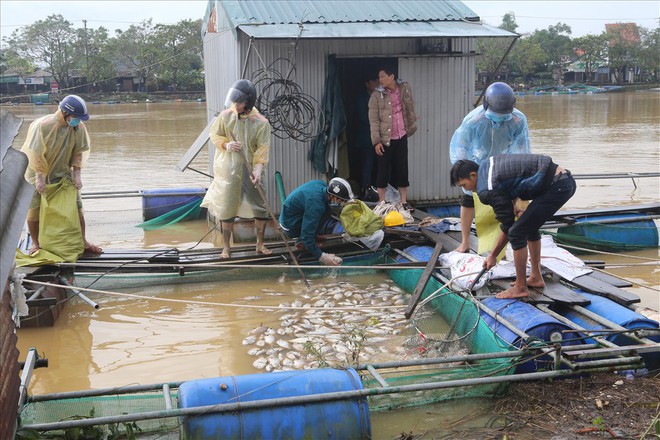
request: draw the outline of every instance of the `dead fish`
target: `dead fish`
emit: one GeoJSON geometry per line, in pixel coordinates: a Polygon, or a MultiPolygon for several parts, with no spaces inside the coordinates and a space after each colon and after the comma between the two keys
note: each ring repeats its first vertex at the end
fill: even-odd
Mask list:
{"type": "Polygon", "coordinates": [[[167,307],[163,308],[162,308],[156,311],[152,312],[152,314],[163,314],[172,312],[172,309],[167,307]]]}
{"type": "Polygon", "coordinates": [[[281,339],[276,341],[277,345],[284,348],[290,348],[290,344],[286,341],[281,339]]]}
{"type": "Polygon", "coordinates": [[[277,282],[280,283],[284,283],[286,280],[286,273],[282,274],[278,279],[277,282]]]}
{"type": "Polygon", "coordinates": [[[264,339],[265,343],[272,345],[275,341],[275,337],[272,335],[266,335],[264,339]]]}
{"type": "Polygon", "coordinates": [[[256,342],[256,337],[254,336],[248,336],[242,341],[242,345],[250,345],[256,342]]]}
{"type": "Polygon", "coordinates": [[[262,298],[259,296],[249,296],[247,297],[242,298],[247,301],[252,301],[257,300],[262,298]]]}
{"type": "Polygon", "coordinates": [[[267,358],[261,357],[259,358],[253,362],[253,366],[258,369],[262,369],[266,367],[268,362],[267,358]]]}
{"type": "Polygon", "coordinates": [[[248,333],[251,335],[258,335],[262,334],[266,332],[268,328],[267,326],[260,326],[253,329],[248,333]]]}

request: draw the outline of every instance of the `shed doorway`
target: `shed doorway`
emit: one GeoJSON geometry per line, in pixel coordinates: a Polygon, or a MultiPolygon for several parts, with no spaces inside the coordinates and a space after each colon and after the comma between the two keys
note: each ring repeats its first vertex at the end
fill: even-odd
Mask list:
{"type": "Polygon", "coordinates": [[[351,184],[354,194],[362,200],[377,201],[379,196],[368,189],[375,184],[375,153],[370,138],[368,120],[368,102],[369,96],[366,85],[367,81],[371,79],[377,81],[378,72],[384,65],[398,72],[398,58],[336,58],[337,73],[340,85],[346,118],[346,126],[343,147],[339,149],[337,168],[337,175],[348,180],[351,184]]]}

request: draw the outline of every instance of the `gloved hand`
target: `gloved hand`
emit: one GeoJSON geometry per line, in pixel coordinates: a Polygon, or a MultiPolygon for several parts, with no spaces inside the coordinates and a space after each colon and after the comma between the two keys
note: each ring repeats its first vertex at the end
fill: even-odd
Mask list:
{"type": "Polygon", "coordinates": [[[44,194],[46,187],[45,177],[43,174],[37,173],[35,179],[35,185],[36,191],[40,194],[44,194]]]}
{"type": "Polygon", "coordinates": [[[323,253],[322,252],[321,258],[320,256],[319,260],[323,265],[330,266],[338,266],[342,264],[343,260],[339,257],[333,254],[323,253]]]}
{"type": "Polygon", "coordinates": [[[79,190],[83,187],[81,179],[81,173],[80,169],[74,169],[72,175],[72,180],[75,187],[79,190]]]}
{"type": "Polygon", "coordinates": [[[261,183],[263,168],[263,164],[259,163],[259,164],[255,165],[252,172],[253,176],[251,179],[253,184],[257,185],[260,181],[261,183]]]}
{"type": "Polygon", "coordinates": [[[228,143],[227,143],[225,147],[228,151],[240,152],[242,148],[241,143],[237,141],[232,141],[228,143]]]}

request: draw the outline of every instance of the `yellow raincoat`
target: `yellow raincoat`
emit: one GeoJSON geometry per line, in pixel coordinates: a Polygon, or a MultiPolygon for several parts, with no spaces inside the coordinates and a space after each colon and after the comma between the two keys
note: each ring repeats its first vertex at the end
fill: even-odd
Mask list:
{"type": "Polygon", "coordinates": [[[254,108],[245,116],[239,116],[233,107],[222,112],[216,119],[210,129],[210,138],[216,148],[214,163],[214,177],[201,206],[208,208],[211,215],[220,220],[229,220],[239,216],[243,218],[256,218],[265,219],[269,217],[269,212],[245,169],[241,155],[244,155],[251,169],[258,164],[267,165],[269,159],[270,139],[271,131],[269,121],[254,108]],[[239,152],[225,150],[225,145],[232,141],[241,142],[243,149],[239,152]]]}
{"type": "Polygon", "coordinates": [[[25,175],[27,181],[34,185],[36,172],[45,175],[47,185],[64,177],[71,179],[71,168],[75,166],[82,168],[89,154],[90,144],[89,136],[84,123],[80,122],[76,128],[68,126],[64,119],[63,113],[58,110],[57,112],[40,118],[31,123],[28,132],[26,139],[21,149],[23,153],[27,155],[29,162],[25,175]]]}

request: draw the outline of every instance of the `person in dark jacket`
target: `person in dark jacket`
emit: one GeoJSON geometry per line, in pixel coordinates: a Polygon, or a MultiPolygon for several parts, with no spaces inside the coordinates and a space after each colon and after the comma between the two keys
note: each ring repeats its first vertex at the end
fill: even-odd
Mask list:
{"type": "Polygon", "coordinates": [[[572,197],[576,189],[575,181],[569,171],[555,164],[550,156],[529,154],[498,155],[485,159],[479,164],[469,160],[459,160],[453,166],[450,173],[451,186],[457,185],[466,190],[476,192],[483,203],[492,206],[502,231],[493,249],[484,262],[484,267],[490,270],[497,262],[497,256],[509,241],[513,250],[516,273],[516,280],[512,287],[496,295],[499,298],[518,298],[528,296],[528,287],[544,287],[540,265],[541,245],[539,229],[548,220],[572,197]],[[514,210],[514,205],[517,199],[532,201],[516,222],[514,210]],[[526,269],[528,254],[528,246],[531,265],[530,277],[526,277],[526,269]]]}
{"type": "Polygon", "coordinates": [[[339,256],[323,252],[316,243],[316,238],[325,222],[330,218],[332,206],[338,207],[355,198],[348,182],[341,178],[332,178],[329,183],[319,180],[310,181],[298,187],[287,196],[283,204],[279,219],[280,225],[289,238],[299,238],[308,252],[323,264],[329,266],[341,266],[342,260],[339,256]]]}

